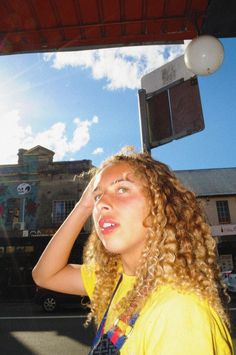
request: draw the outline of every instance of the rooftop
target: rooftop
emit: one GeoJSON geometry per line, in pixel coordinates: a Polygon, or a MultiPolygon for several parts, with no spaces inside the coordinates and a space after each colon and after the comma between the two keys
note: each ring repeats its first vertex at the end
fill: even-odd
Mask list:
{"type": "Polygon", "coordinates": [[[192,191],[194,191],[197,196],[203,196],[226,195],[236,195],[236,166],[231,168],[217,168],[209,169],[187,170],[183,170],[175,171],[176,175],[184,185],[192,191]]]}

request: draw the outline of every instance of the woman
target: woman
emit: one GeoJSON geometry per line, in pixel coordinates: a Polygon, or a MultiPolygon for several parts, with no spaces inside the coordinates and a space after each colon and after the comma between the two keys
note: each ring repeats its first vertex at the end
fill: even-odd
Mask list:
{"type": "Polygon", "coordinates": [[[98,170],[73,210],[51,240],[33,271],[34,280],[40,286],[63,292],[89,296],[91,300],[91,311],[86,322],[94,318],[99,329],[90,354],[104,353],[137,354],[184,355],[228,355],[233,354],[232,342],[228,331],[230,321],[221,301],[222,295],[227,293],[221,281],[216,259],[216,245],[193,193],[185,189],[166,165],[154,160],[148,154],[129,151],[114,156],[105,161],[98,170]],[[69,265],[68,260],[73,244],[85,222],[92,213],[94,228],[85,249],[83,265],[69,265]],[[105,346],[114,349],[100,352],[105,346]]]}

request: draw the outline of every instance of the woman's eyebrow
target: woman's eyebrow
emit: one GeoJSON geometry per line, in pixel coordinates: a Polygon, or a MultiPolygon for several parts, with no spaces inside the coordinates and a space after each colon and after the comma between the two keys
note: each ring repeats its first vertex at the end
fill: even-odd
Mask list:
{"type": "MultiPolygon", "coordinates": [[[[110,185],[111,186],[112,186],[118,183],[123,182],[127,182],[134,183],[134,181],[133,181],[127,176],[125,177],[118,178],[111,182],[110,185]]],[[[97,192],[97,191],[101,190],[101,189],[100,185],[99,185],[95,187],[93,191],[93,193],[97,192]]]]}
{"type": "Polygon", "coordinates": [[[120,182],[129,182],[133,183],[134,182],[127,177],[121,177],[123,178],[119,178],[113,181],[112,181],[110,185],[112,185],[116,184],[120,182]]]}

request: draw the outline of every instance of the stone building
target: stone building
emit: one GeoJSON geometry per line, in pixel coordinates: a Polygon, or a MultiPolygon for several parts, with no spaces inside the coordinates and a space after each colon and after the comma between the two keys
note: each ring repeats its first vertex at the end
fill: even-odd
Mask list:
{"type": "MultiPolygon", "coordinates": [[[[0,290],[0,297],[34,297],[35,287],[32,277],[32,269],[52,236],[70,212],[80,197],[83,190],[88,182],[88,172],[92,167],[91,160],[53,162],[54,152],[41,146],[37,146],[28,150],[19,148],[18,157],[18,164],[0,165],[0,290]]],[[[91,228],[89,220],[75,242],[70,255],[69,262],[76,263],[82,262],[83,248],[91,228]]]]}
{"type": "Polygon", "coordinates": [[[79,174],[88,172],[92,167],[91,160],[65,161],[53,162],[54,152],[41,146],[36,146],[29,150],[23,149],[19,149],[18,156],[18,164],[4,165],[0,165],[0,212],[1,224],[0,237],[6,236],[9,238],[14,237],[42,235],[52,235],[72,209],[79,198],[83,190],[87,183],[86,177],[80,179],[79,174]]]}
{"type": "Polygon", "coordinates": [[[200,201],[205,213],[206,220],[211,225],[212,234],[216,239],[218,248],[219,260],[221,265],[222,271],[229,271],[236,267],[236,168],[218,168],[214,169],[206,169],[192,170],[176,171],[176,174],[183,184],[195,193],[200,201]]]}

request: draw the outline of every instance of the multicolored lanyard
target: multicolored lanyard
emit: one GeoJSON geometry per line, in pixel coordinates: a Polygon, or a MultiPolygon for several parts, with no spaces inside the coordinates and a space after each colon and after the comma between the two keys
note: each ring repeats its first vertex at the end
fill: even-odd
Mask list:
{"type": "MultiPolygon", "coordinates": [[[[119,349],[121,348],[128,337],[131,333],[133,329],[135,323],[139,315],[140,314],[135,314],[127,321],[129,322],[125,322],[118,318],[117,320],[111,328],[107,332],[107,336],[116,348],[119,349]]],[[[108,306],[101,322],[93,342],[93,346],[94,346],[99,343],[99,342],[101,338],[104,333],[105,324],[107,317],[108,312],[113,298],[122,280],[122,275],[121,275],[116,286],[114,290],[108,306]]]]}

